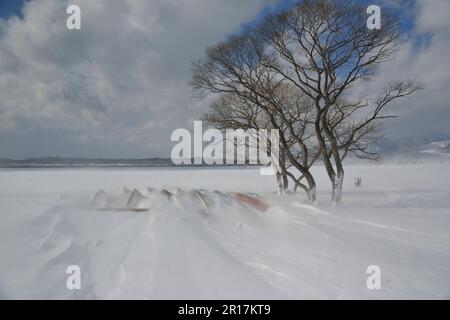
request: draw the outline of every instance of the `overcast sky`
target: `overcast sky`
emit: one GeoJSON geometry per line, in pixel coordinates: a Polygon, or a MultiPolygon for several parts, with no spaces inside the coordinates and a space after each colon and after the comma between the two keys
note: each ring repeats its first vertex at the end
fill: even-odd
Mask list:
{"type": "MultiPolygon", "coordinates": [[[[10,6],[0,5],[0,157],[21,158],[40,156],[133,157],[169,156],[171,147],[170,134],[177,127],[191,128],[191,122],[200,118],[207,107],[207,102],[195,98],[189,85],[191,61],[201,55],[206,47],[224,39],[243,25],[255,20],[264,8],[272,8],[276,0],[72,0],[34,0],[23,4],[18,0],[11,0],[10,6]],[[82,29],[78,31],[66,30],[66,6],[77,3],[82,9],[82,29]]],[[[386,132],[394,138],[439,133],[450,134],[450,77],[448,57],[450,50],[450,0],[433,0],[403,1],[397,0],[388,2],[397,7],[406,18],[411,19],[403,45],[403,49],[394,60],[383,66],[373,87],[380,87],[391,79],[418,79],[427,87],[418,95],[395,106],[395,111],[402,116],[386,125],[386,132]]]]}

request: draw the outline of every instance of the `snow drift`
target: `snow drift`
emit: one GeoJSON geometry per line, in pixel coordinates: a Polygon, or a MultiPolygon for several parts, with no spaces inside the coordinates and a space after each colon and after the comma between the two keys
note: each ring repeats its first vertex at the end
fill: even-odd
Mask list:
{"type": "MultiPolygon", "coordinates": [[[[349,167],[347,175],[364,177],[363,188],[354,189],[350,178],[344,205],[332,208],[325,202],[313,206],[305,204],[303,195],[278,196],[272,191],[273,181],[259,176],[255,170],[177,170],[9,170],[0,172],[0,218],[0,296],[6,298],[111,299],[121,298],[154,299],[239,299],[318,298],[322,299],[423,298],[450,299],[450,228],[448,167],[420,166],[368,167],[349,167]],[[81,270],[81,290],[68,290],[66,269],[69,265],[78,265],[81,270]],[[368,290],[366,268],[377,264],[381,270],[381,290],[368,290]],[[258,192],[261,202],[267,204],[265,213],[251,205],[256,196],[247,192],[258,192]],[[137,189],[122,189],[123,184],[137,189]],[[146,189],[150,181],[153,189],[146,189]]],[[[320,199],[328,198],[328,190],[322,189],[320,199]]],[[[325,187],[326,176],[320,184],[325,187]]]]}

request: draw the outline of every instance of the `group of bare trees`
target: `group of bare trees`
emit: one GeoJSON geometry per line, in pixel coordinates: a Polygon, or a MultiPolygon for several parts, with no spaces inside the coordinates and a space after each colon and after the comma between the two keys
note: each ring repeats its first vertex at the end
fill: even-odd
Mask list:
{"type": "Polygon", "coordinates": [[[392,117],[383,111],[396,99],[407,96],[419,89],[418,85],[411,81],[394,81],[386,85],[385,91],[376,97],[371,93],[355,94],[353,88],[358,84],[372,79],[378,65],[388,60],[396,52],[398,36],[397,18],[384,11],[382,28],[378,30],[368,30],[366,22],[366,8],[350,1],[328,0],[301,0],[285,11],[269,15],[256,25],[206,50],[205,55],[193,64],[192,86],[202,95],[215,94],[216,100],[203,119],[219,129],[278,129],[280,136],[280,163],[277,181],[285,191],[288,187],[288,177],[292,180],[295,189],[302,188],[312,202],[316,200],[316,182],[311,170],[312,165],[319,162],[324,166],[332,187],[332,202],[340,202],[342,198],[342,186],[344,179],[344,159],[350,153],[362,158],[373,159],[377,156],[372,147],[380,135],[379,126],[380,120],[392,117]]]}

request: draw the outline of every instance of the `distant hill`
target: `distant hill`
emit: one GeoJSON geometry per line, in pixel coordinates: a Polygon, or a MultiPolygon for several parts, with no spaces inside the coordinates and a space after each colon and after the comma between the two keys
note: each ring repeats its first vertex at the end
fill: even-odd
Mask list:
{"type": "Polygon", "coordinates": [[[49,167],[164,167],[173,166],[171,159],[161,158],[135,159],[112,159],[90,158],[75,158],[53,157],[42,157],[40,158],[30,158],[21,160],[11,159],[0,159],[0,167],[5,168],[49,167]]]}
{"type": "MultiPolygon", "coordinates": [[[[21,160],[0,158],[0,168],[53,168],[100,167],[180,167],[185,166],[189,167],[208,166],[205,164],[193,164],[194,160],[192,158],[192,164],[186,165],[174,165],[171,159],[167,158],[157,158],[135,159],[118,159],[96,158],[76,158],[54,157],[41,157],[37,158],[30,158],[21,160]]],[[[250,166],[248,165],[234,164],[228,165],[216,165],[218,166],[239,166],[250,166]]]]}
{"type": "Polygon", "coordinates": [[[380,143],[380,149],[379,151],[382,161],[386,162],[403,163],[425,163],[429,162],[438,163],[450,162],[450,135],[431,135],[417,138],[405,139],[395,141],[389,140],[385,140],[380,143]]]}

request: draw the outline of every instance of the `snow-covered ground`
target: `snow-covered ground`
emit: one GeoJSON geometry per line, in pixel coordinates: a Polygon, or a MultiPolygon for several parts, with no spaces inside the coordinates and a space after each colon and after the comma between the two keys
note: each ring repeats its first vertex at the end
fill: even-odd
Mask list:
{"type": "Polygon", "coordinates": [[[331,207],[328,202],[329,184],[323,172],[318,172],[319,203],[314,206],[306,204],[304,194],[279,196],[275,194],[273,177],[260,176],[257,169],[48,169],[0,170],[0,298],[61,298],[65,299],[164,298],[198,299],[235,298],[311,298],[330,299],[427,298],[450,299],[450,165],[432,165],[348,166],[346,172],[345,200],[342,205],[331,207]],[[119,212],[97,211],[89,209],[90,197],[98,190],[120,190],[123,186],[130,188],[171,188],[216,190],[224,192],[256,192],[272,206],[268,212],[262,213],[216,193],[214,207],[204,211],[161,203],[148,212],[119,212]],[[81,290],[66,289],[66,267],[77,264],[81,269],[81,290]],[[381,268],[381,290],[368,290],[366,268],[375,264],[381,268]],[[363,188],[356,190],[352,183],[355,176],[362,177],[363,188]]]}

